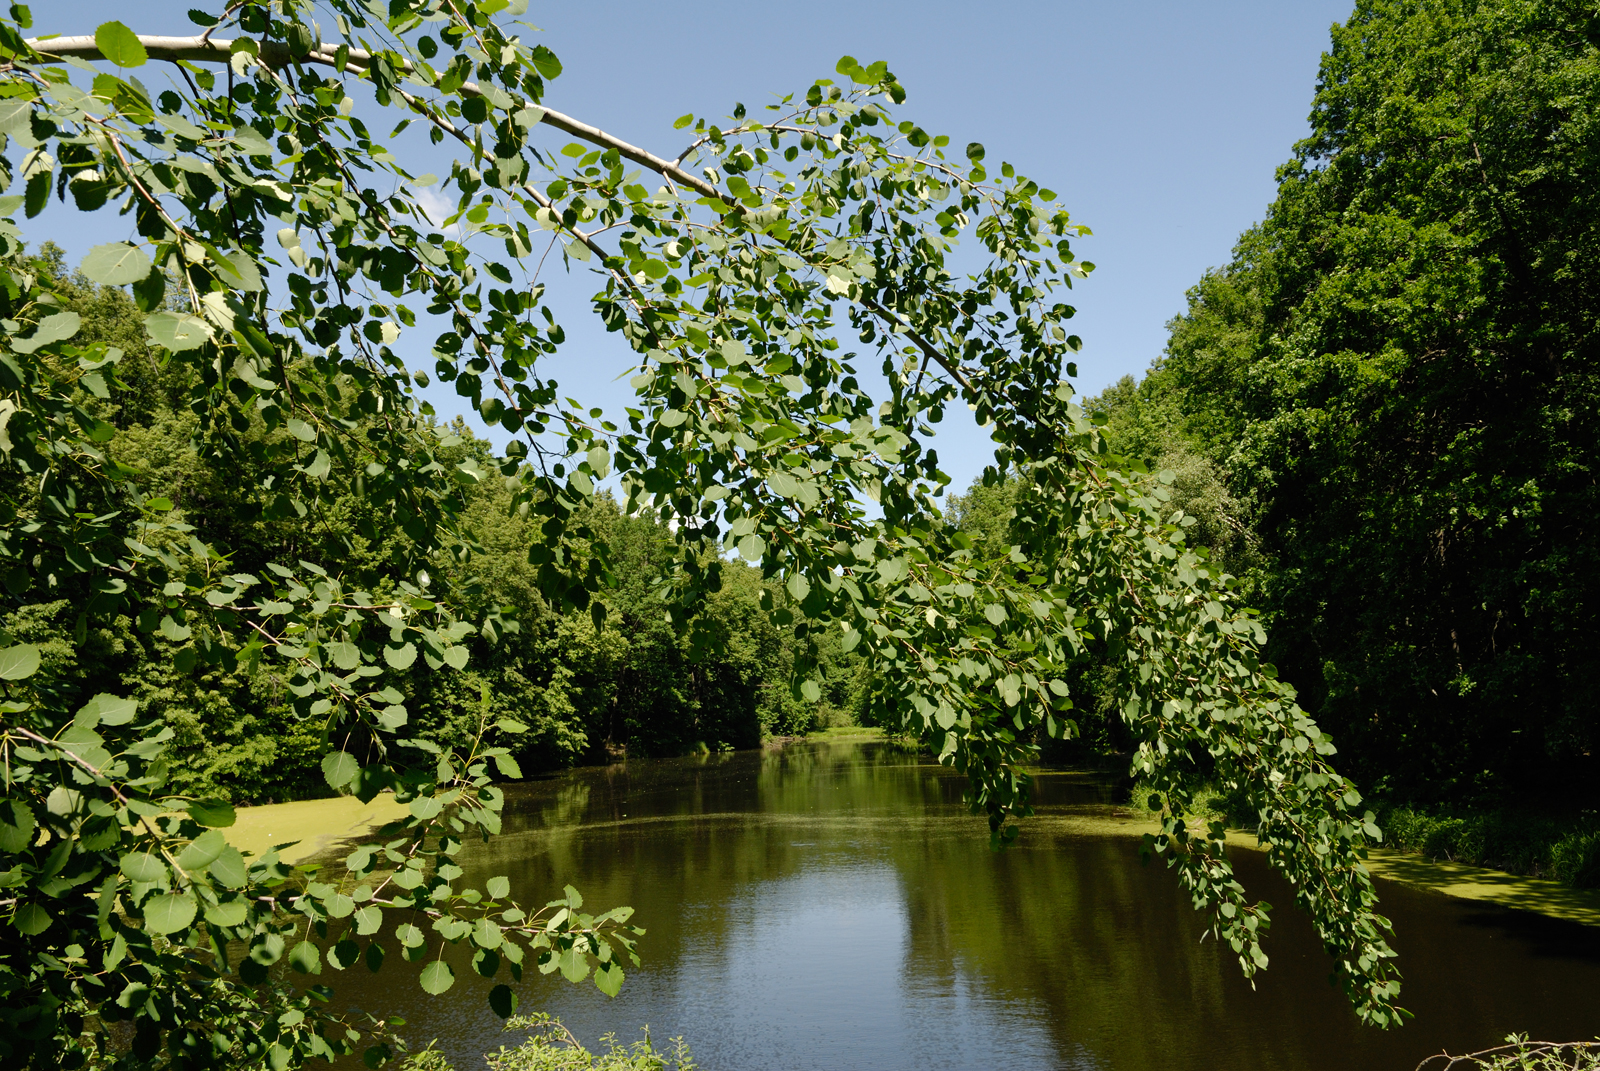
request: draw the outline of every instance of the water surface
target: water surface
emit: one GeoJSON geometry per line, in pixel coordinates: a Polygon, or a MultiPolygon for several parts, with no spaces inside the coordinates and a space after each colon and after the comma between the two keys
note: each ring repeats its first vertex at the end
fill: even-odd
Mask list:
{"type": "MultiPolygon", "coordinates": [[[[996,855],[987,848],[987,826],[961,805],[962,778],[926,759],[871,742],[822,742],[766,751],[585,769],[509,789],[504,835],[465,859],[471,880],[507,873],[521,898],[543,902],[570,881],[587,897],[586,909],[631,904],[648,933],[619,998],[530,972],[519,988],[524,1008],[556,1013],[587,1043],[609,1030],[630,1041],[645,1024],[658,1039],[683,1034],[705,1071],[1090,1068],[1116,1071],[1406,1069],[1445,1046],[1457,1052],[1493,1045],[1512,1029],[1569,1041],[1600,1034],[1600,930],[1382,882],[1383,911],[1395,922],[1411,1025],[1388,1033],[1361,1026],[1328,983],[1329,960],[1258,852],[1238,851],[1234,861],[1247,887],[1279,907],[1266,946],[1272,964],[1251,990],[1231,953],[1207,939],[1185,893],[1159,862],[1141,866],[1136,839],[1113,832],[1109,788],[1090,774],[1054,773],[1038,779],[1038,818],[1025,821],[1019,845],[996,855]]],[[[462,953],[452,991],[429,998],[394,971],[362,980],[361,1004],[405,1015],[414,1041],[437,1037],[460,1071],[483,1066],[476,1056],[507,1041],[462,953]]]]}

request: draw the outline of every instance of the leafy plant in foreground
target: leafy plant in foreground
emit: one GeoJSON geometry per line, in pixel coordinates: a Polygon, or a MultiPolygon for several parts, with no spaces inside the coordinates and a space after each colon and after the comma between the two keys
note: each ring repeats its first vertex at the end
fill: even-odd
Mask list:
{"type": "Polygon", "coordinates": [[[1451,1056],[1445,1052],[1428,1058],[1418,1065],[1417,1071],[1452,1071],[1457,1068],[1481,1068],[1487,1071],[1591,1071],[1600,1066],[1600,1042],[1556,1043],[1530,1040],[1524,1035],[1508,1035],[1504,1045],[1461,1056],[1451,1056]]]}
{"type": "MultiPolygon", "coordinates": [[[[4,222],[0,578],[19,601],[72,598],[82,628],[122,613],[162,643],[177,668],[265,666],[324,741],[327,784],[365,799],[390,790],[410,814],[353,851],[336,881],[228,845],[228,807],[168,792],[163,751],[171,729],[109,693],[78,705],[31,684],[39,652],[20,642],[5,649],[3,880],[11,898],[0,977],[9,1060],[26,1065],[264,1062],[275,1068],[363,1047],[374,1065],[391,1053],[330,1007],[329,973],[379,964],[397,946],[433,994],[455,982],[442,946],[466,943],[488,979],[536,966],[616,992],[633,939],[625,908],[589,917],[575,890],[544,906],[516,902],[504,877],[467,889],[455,857],[467,839],[500,831],[501,779],[521,772],[489,734],[523,729],[482,701],[444,734],[417,734],[397,675],[464,668],[468,588],[419,580],[432,562],[472,556],[461,487],[498,479],[541,536],[528,551],[545,602],[605,620],[612,554],[585,519],[599,481],[616,474],[627,512],[667,523],[676,543],[659,580],[664,606],[692,636],[734,550],[789,595],[762,608],[796,638],[796,697],[816,701],[817,636],[831,629],[868,664],[876,721],[905,726],[970,777],[972,803],[1001,845],[1017,835],[1035,732],[1073,733],[1069,671],[1094,650],[1113,664],[1139,773],[1170,805],[1152,849],[1165,854],[1248,976],[1263,965],[1268,905],[1250,902],[1223,854],[1222,830],[1185,824],[1197,753],[1256,811],[1262,843],[1320,932],[1354,1006],[1369,1022],[1395,1023],[1398,982],[1361,855],[1378,831],[1352,787],[1326,764],[1334,747],[1257,656],[1262,630],[1190,550],[1162,479],[1109,467],[1102,438],[1074,401],[1064,288],[1090,271],[1070,246],[1081,230],[1038,183],[893,116],[905,93],[884,64],[841,60],[834,80],[722,125],[685,116],[691,144],[671,159],[626,143],[541,103],[560,63],[495,19],[506,1],[406,0],[374,6],[241,2],[185,38],[140,36],[113,22],[89,36],[23,40],[24,8],[0,24],[0,124],[5,213],[36,216],[50,196],[128,217],[140,239],[97,246],[80,267],[96,283],[129,287],[162,360],[187,366],[197,449],[251,477],[263,516],[307,516],[348,491],[363,501],[360,535],[403,534],[382,570],[276,561],[249,573],[179,520],[106,450],[117,433],[92,407],[122,356],[106,343],[76,344],[79,326],[30,271],[15,222],[4,222]],[[536,275],[558,244],[563,261],[595,271],[594,311],[636,353],[635,402],[616,423],[570,399],[540,366],[566,337],[536,275]],[[984,479],[1019,473],[1006,550],[983,554],[942,515],[934,427],[961,404],[993,431],[997,458],[984,479]],[[436,334],[434,373],[515,440],[495,464],[444,461],[411,373],[393,348],[403,331],[436,334]],[[419,210],[414,177],[349,94],[368,90],[384,110],[458,145],[448,233],[419,210]],[[960,278],[946,265],[952,239],[970,231],[989,261],[960,278]],[[878,391],[838,337],[847,330],[876,354],[878,391]],[[155,59],[173,64],[171,87],[158,92],[130,73],[155,59]],[[552,129],[579,139],[554,152],[536,142],[552,129]]],[[[509,1016],[516,994],[501,982],[489,1002],[509,1016]]]]}

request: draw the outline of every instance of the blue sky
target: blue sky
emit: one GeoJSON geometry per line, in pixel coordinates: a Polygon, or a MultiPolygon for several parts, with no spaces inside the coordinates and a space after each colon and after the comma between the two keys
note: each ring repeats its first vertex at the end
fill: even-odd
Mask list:
{"type": "MultiPolygon", "coordinates": [[[[1306,131],[1306,118],[1330,24],[1349,15],[1350,0],[1256,0],[1079,2],[901,3],[870,0],[824,5],[757,5],[708,0],[692,5],[591,0],[554,5],[533,0],[525,18],[545,30],[540,40],[560,56],[566,71],[550,88],[546,103],[647,147],[674,155],[682,147],[671,121],[686,112],[723,117],[738,100],[753,108],[831,74],[840,55],[887,61],[910,94],[900,113],[959,145],[973,140],[1059,194],[1075,218],[1095,232],[1074,247],[1098,269],[1072,293],[1082,339],[1079,388],[1091,394],[1124,374],[1140,374],[1162,350],[1166,322],[1184,307],[1184,293],[1207,268],[1225,262],[1239,233],[1260,219],[1274,192],[1273,173],[1306,131]]],[[[184,14],[190,2],[71,0],[58,5],[34,4],[35,33],[85,33],[104,20],[119,18],[139,33],[186,34],[195,30],[184,14]]],[[[613,409],[627,388],[612,380],[628,363],[614,340],[584,326],[580,306],[566,317],[570,341],[562,358],[563,388],[613,409]]],[[[24,229],[30,240],[56,239],[74,262],[92,245],[130,235],[106,233],[110,221],[53,209],[24,229]]],[[[966,486],[987,458],[977,429],[952,428],[940,452],[958,487],[966,486]]],[[[432,392],[440,411],[455,411],[454,396],[432,392]]],[[[575,300],[594,288],[580,279],[568,291],[575,300]]],[[[153,88],[165,77],[152,69],[145,79],[153,88]]]]}

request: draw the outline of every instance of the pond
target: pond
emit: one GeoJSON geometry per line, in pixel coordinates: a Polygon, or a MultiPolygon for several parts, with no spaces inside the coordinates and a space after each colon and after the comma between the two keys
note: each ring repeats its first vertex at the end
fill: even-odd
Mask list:
{"type": "MultiPolygon", "coordinates": [[[[763,751],[577,770],[508,790],[505,834],[466,860],[471,881],[506,873],[521,897],[542,902],[570,882],[583,892],[588,910],[630,903],[648,932],[619,998],[532,972],[518,988],[524,1009],[554,1012],[588,1044],[609,1030],[627,1042],[646,1024],[657,1040],[683,1034],[705,1071],[1084,1068],[1130,1071],[1410,1068],[1429,1053],[1486,1048],[1513,1030],[1570,1041],[1600,1034],[1600,930],[1381,881],[1382,909],[1394,922],[1412,1023],[1389,1033],[1361,1026],[1327,980],[1330,962],[1259,853],[1238,849],[1234,862],[1248,888],[1277,906],[1266,947],[1272,963],[1252,991],[1231,955],[1219,953],[1174,877],[1157,861],[1141,866],[1137,841],[1113,818],[1109,786],[1091,774],[1043,773],[1037,781],[1038,810],[1015,848],[992,854],[984,824],[961,803],[962,778],[928,759],[879,742],[823,741],[763,751]]],[[[460,1071],[482,1067],[478,1054],[518,1039],[503,1033],[463,955],[452,991],[428,998],[396,969],[361,978],[360,1004],[406,1016],[413,1041],[437,1039],[460,1071]]]]}

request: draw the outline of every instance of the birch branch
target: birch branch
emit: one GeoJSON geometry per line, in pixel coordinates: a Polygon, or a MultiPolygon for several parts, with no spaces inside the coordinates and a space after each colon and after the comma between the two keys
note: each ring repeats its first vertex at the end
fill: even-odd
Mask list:
{"type": "MultiPolygon", "coordinates": [[[[540,122],[617,153],[707,197],[732,204],[734,199],[717,187],[668,160],[563,113],[540,105],[540,122]]],[[[138,39],[152,60],[228,63],[233,55],[233,41],[196,36],[184,37],[138,35],[138,39]]],[[[259,61],[274,69],[298,62],[337,67],[339,50],[324,45],[296,58],[284,43],[263,39],[255,44],[259,61]]],[[[46,56],[92,60],[105,58],[92,35],[27,39],[28,45],[46,56]]],[[[969,394],[977,394],[972,384],[962,373],[959,366],[923,337],[868,298],[861,303],[885,321],[902,328],[919,348],[961,384],[969,394]]],[[[344,71],[362,76],[369,71],[373,55],[365,50],[346,49],[344,71]]],[[[481,88],[471,82],[461,85],[459,92],[466,96],[482,96],[481,88]]],[[[414,65],[400,57],[396,69],[406,75],[418,75],[414,65]]],[[[588,235],[576,235],[602,258],[606,254],[588,235]]],[[[548,199],[529,189],[546,208],[548,199]]],[[[416,100],[401,90],[413,104],[416,100]]]]}
{"type": "MultiPolygon", "coordinates": [[[[579,138],[612,150],[705,196],[721,199],[725,196],[715,186],[670,161],[565,114],[542,106],[541,122],[579,138]]],[[[233,53],[231,40],[206,38],[138,35],[138,39],[151,59],[228,64],[233,53]]],[[[268,67],[280,68],[295,62],[337,67],[337,50],[325,45],[296,58],[282,42],[265,40],[256,42],[258,59],[268,67]]],[[[86,60],[105,59],[92,34],[27,40],[27,44],[43,55],[62,58],[70,56],[86,60]]],[[[345,73],[364,74],[370,69],[372,54],[364,50],[350,48],[346,53],[345,73]]],[[[479,85],[467,81],[458,90],[463,96],[482,96],[479,85]]],[[[418,75],[415,65],[401,58],[395,69],[405,75],[418,75]]]]}

